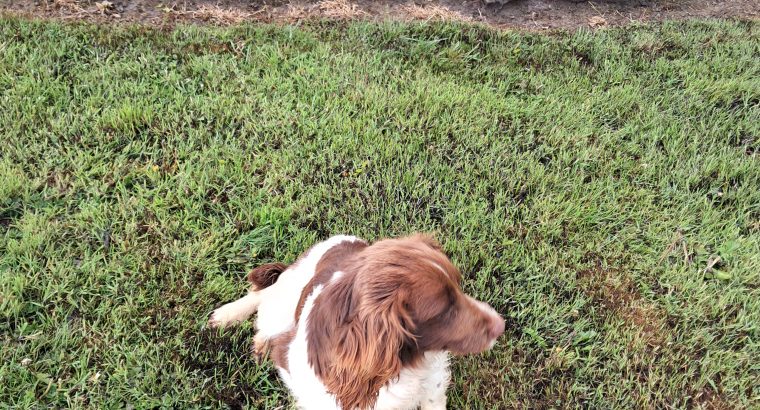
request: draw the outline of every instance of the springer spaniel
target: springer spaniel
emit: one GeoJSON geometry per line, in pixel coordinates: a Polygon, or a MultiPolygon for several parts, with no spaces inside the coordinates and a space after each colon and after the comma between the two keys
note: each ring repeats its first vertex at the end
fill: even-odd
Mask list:
{"type": "Polygon", "coordinates": [[[312,247],[291,266],[275,263],[260,266],[249,273],[248,278],[252,285],[248,295],[215,310],[209,320],[210,327],[222,327],[245,320],[258,310],[253,348],[257,355],[269,354],[300,408],[317,409],[446,409],[446,388],[449,382],[448,354],[479,353],[492,347],[505,328],[505,322],[491,307],[464,294],[460,287],[461,275],[432,238],[421,234],[405,238],[382,240],[371,245],[353,236],[335,236],[312,247]]]}

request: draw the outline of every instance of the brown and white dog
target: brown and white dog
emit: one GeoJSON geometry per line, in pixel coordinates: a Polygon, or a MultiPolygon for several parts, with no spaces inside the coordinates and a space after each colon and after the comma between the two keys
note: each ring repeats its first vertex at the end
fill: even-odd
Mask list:
{"type": "Polygon", "coordinates": [[[382,240],[371,245],[353,236],[335,236],[314,246],[289,267],[283,264],[266,264],[255,269],[247,276],[252,285],[247,296],[214,310],[209,320],[210,327],[221,327],[245,320],[258,310],[253,350],[260,355],[268,351],[282,378],[291,391],[299,407],[311,409],[445,409],[449,378],[448,361],[449,353],[459,354],[478,353],[491,348],[504,330],[504,320],[491,307],[464,294],[460,288],[461,274],[442,251],[440,245],[428,236],[415,235],[407,238],[382,240]]]}

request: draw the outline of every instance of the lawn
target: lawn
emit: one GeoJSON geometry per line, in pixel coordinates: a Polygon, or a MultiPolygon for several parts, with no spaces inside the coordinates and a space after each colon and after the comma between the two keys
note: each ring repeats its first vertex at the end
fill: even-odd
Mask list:
{"type": "Polygon", "coordinates": [[[274,26],[152,28],[31,22],[5,17],[0,22],[0,408],[217,407],[288,408],[290,399],[269,363],[255,364],[249,357],[250,325],[220,332],[203,329],[210,310],[243,294],[247,269],[268,261],[290,262],[314,242],[336,233],[352,233],[370,240],[418,231],[433,231],[464,275],[464,290],[494,305],[507,319],[507,332],[493,352],[454,360],[449,408],[758,408],[760,396],[760,24],[748,22],[698,21],[564,34],[504,32],[457,24],[345,23],[312,22],[296,27],[274,26]]]}

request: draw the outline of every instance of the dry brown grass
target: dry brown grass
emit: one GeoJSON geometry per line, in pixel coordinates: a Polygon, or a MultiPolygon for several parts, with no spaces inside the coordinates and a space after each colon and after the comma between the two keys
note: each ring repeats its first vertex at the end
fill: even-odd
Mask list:
{"type": "Polygon", "coordinates": [[[430,5],[422,6],[414,4],[412,4],[401,7],[407,14],[410,20],[442,21],[470,21],[473,19],[460,13],[440,5],[430,5]]]}
{"type": "Polygon", "coordinates": [[[180,12],[177,14],[185,14],[193,18],[219,25],[227,25],[238,24],[249,19],[254,15],[259,13],[251,13],[235,8],[223,8],[217,5],[202,5],[195,10],[180,12]]]}
{"type": "Polygon", "coordinates": [[[312,15],[312,8],[307,5],[303,4],[293,4],[291,3],[278,19],[281,19],[285,21],[292,22],[303,20],[312,15]]]}
{"type": "Polygon", "coordinates": [[[358,18],[369,14],[359,8],[357,4],[348,2],[347,0],[324,0],[318,3],[318,8],[323,16],[330,18],[348,20],[358,18]]]}
{"type": "Polygon", "coordinates": [[[356,19],[368,16],[369,14],[360,8],[357,4],[344,0],[324,0],[316,4],[304,3],[291,3],[277,20],[282,20],[292,22],[317,17],[324,17],[336,20],[347,20],[356,19]]]}
{"type": "Polygon", "coordinates": [[[77,0],[54,0],[53,3],[56,6],[66,11],[74,13],[81,13],[86,10],[79,4],[77,0]]]}
{"type": "MultiPolygon", "coordinates": [[[[348,0],[323,0],[317,3],[301,2],[292,2],[278,12],[276,8],[253,13],[249,13],[239,9],[228,9],[217,6],[203,5],[194,10],[171,10],[170,13],[177,17],[182,18],[200,20],[219,25],[228,25],[237,24],[247,20],[268,20],[290,22],[294,22],[321,17],[336,20],[349,20],[365,18],[371,14],[363,9],[359,5],[348,0]]],[[[460,13],[439,5],[430,5],[422,6],[412,4],[401,6],[405,19],[412,20],[439,21],[471,21],[471,18],[460,13]]],[[[61,1],[75,1],[73,0],[57,0],[61,1]]]]}

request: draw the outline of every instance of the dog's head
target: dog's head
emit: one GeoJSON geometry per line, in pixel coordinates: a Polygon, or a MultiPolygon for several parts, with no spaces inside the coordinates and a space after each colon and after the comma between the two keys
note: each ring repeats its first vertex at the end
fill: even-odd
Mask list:
{"type": "Polygon", "coordinates": [[[330,391],[335,394],[342,407],[350,409],[371,407],[382,387],[399,374],[401,367],[416,365],[426,352],[447,351],[457,354],[477,353],[489,349],[504,330],[504,320],[491,307],[464,294],[460,287],[461,275],[434,240],[426,236],[416,235],[406,238],[380,241],[359,251],[343,264],[340,277],[328,285],[318,297],[309,316],[309,361],[330,391]]]}

